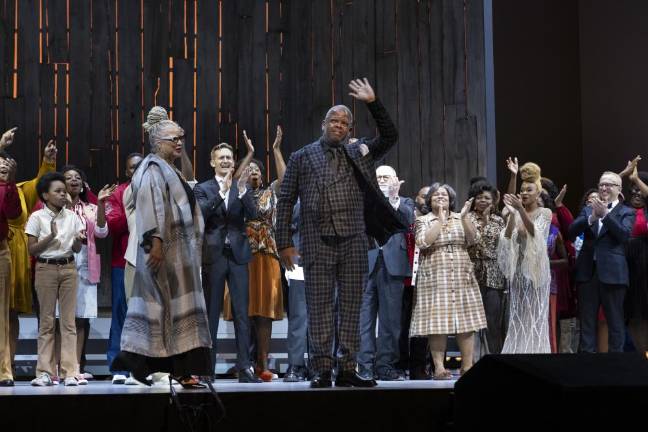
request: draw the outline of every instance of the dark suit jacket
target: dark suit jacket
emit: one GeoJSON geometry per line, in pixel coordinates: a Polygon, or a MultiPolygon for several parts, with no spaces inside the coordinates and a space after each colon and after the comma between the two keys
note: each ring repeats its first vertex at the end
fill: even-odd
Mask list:
{"type": "MultiPolygon", "coordinates": [[[[386,269],[389,275],[395,277],[410,277],[412,269],[408,259],[406,237],[406,233],[396,233],[390,237],[386,244],[382,248],[383,257],[386,269]]],[[[410,198],[404,197],[400,197],[400,204],[398,210],[402,218],[410,224],[414,222],[414,201],[410,198]]],[[[371,241],[371,246],[368,253],[369,265],[369,275],[373,272],[380,250],[375,241],[371,241]]]]}
{"type": "Polygon", "coordinates": [[[246,231],[245,219],[253,219],[257,217],[257,211],[250,189],[239,199],[237,182],[233,182],[228,195],[228,208],[225,207],[225,203],[219,192],[220,188],[217,179],[213,178],[195,186],[194,194],[202,212],[205,222],[205,232],[203,246],[203,263],[208,265],[222,259],[226,236],[228,235],[234,261],[238,264],[244,264],[251,261],[252,255],[246,231]]]}
{"type": "MultiPolygon", "coordinates": [[[[290,224],[293,207],[299,197],[300,201],[302,259],[306,262],[316,257],[320,233],[319,213],[320,193],[325,187],[330,172],[323,148],[318,140],[293,153],[289,160],[278,198],[277,208],[276,237],[277,246],[279,250],[294,246],[291,235],[290,224]]],[[[397,231],[406,231],[408,225],[391,206],[378,187],[375,172],[375,164],[393,147],[397,139],[397,131],[386,110],[378,100],[367,105],[375,120],[379,130],[379,136],[371,140],[363,139],[344,147],[345,154],[353,168],[364,199],[364,223],[368,234],[383,244],[397,231]],[[360,149],[361,144],[368,146],[369,152],[363,156],[360,149]]]]}
{"type": "Polygon", "coordinates": [[[576,262],[575,277],[575,282],[587,282],[592,278],[594,269],[594,256],[596,256],[596,268],[600,281],[607,284],[628,285],[629,281],[628,270],[625,254],[625,247],[630,235],[634,222],[634,211],[620,202],[608,214],[602,221],[602,227],[597,236],[598,222],[590,225],[588,220],[593,211],[589,206],[585,207],[571,225],[569,229],[570,238],[574,240],[579,234],[584,233],[584,242],[576,262]]]}

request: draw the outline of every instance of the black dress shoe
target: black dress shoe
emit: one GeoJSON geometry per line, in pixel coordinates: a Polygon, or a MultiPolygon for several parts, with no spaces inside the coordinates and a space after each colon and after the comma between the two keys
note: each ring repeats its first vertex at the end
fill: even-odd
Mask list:
{"type": "Polygon", "coordinates": [[[0,387],[10,387],[14,386],[14,381],[11,379],[7,379],[5,380],[0,380],[0,387]]]}
{"type": "Polygon", "coordinates": [[[238,371],[238,379],[239,383],[260,383],[264,382],[250,369],[252,368],[245,368],[238,371]]]}
{"type": "Polygon", "coordinates": [[[290,365],[284,376],[283,381],[286,382],[296,382],[305,381],[306,377],[306,367],[300,366],[290,365]]]}
{"type": "Polygon", "coordinates": [[[373,379],[366,379],[361,376],[353,370],[343,371],[337,375],[335,383],[336,387],[373,387],[377,385],[376,381],[373,379]]]}
{"type": "Polygon", "coordinates": [[[332,386],[332,376],[330,371],[324,371],[315,374],[311,380],[310,387],[313,388],[328,388],[332,386]]]}

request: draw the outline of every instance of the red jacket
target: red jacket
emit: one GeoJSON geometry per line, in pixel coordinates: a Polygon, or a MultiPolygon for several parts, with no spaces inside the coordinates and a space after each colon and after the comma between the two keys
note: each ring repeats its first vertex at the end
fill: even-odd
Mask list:
{"type": "Polygon", "coordinates": [[[20,216],[22,212],[21,204],[17,188],[15,183],[10,183],[0,182],[0,241],[5,240],[8,234],[8,219],[14,219],[20,216]]]}
{"type": "Polygon", "coordinates": [[[106,201],[106,220],[108,224],[109,230],[113,240],[112,245],[112,257],[111,266],[114,268],[125,268],[125,263],[124,255],[128,245],[129,232],[127,221],[127,217],[123,203],[123,196],[125,189],[129,186],[130,182],[126,182],[119,185],[113,193],[106,201]]]}

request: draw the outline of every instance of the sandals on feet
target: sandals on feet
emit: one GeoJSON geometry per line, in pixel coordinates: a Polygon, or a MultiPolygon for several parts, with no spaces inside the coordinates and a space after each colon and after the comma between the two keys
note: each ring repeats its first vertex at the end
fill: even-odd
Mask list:
{"type": "Polygon", "coordinates": [[[207,387],[205,385],[200,383],[200,381],[197,377],[191,376],[185,376],[177,379],[177,380],[184,389],[202,389],[207,387]]]}
{"type": "Polygon", "coordinates": [[[433,374],[433,379],[436,380],[453,380],[452,373],[448,370],[447,369],[442,372],[438,373],[435,372],[434,376],[433,374]]]}

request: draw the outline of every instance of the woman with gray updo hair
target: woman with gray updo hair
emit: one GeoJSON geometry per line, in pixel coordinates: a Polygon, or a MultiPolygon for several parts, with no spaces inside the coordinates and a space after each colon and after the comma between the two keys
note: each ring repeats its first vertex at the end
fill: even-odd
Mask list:
{"type": "Polygon", "coordinates": [[[153,372],[168,372],[186,388],[203,387],[192,375],[209,376],[213,374],[210,355],[211,343],[205,301],[200,278],[201,251],[204,226],[201,210],[185,177],[174,165],[175,160],[182,156],[184,144],[184,131],[178,124],[167,119],[153,119],[149,118],[143,126],[148,132],[152,152],[141,163],[133,177],[131,185],[136,220],[137,242],[133,290],[122,334],[120,353],[113,363],[113,369],[131,371],[137,380],[146,383],[146,376],[153,372]]]}

